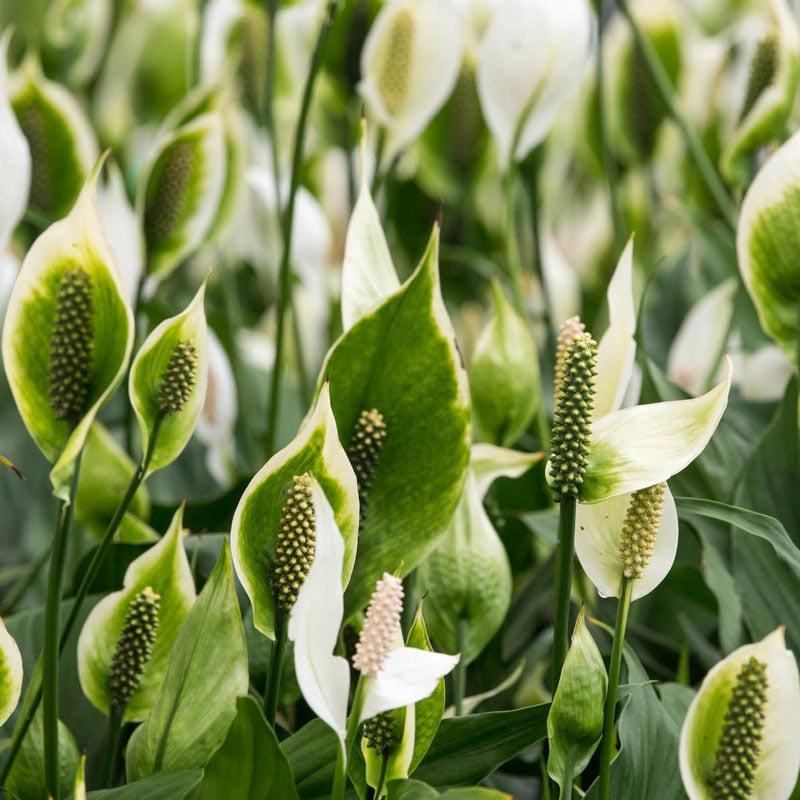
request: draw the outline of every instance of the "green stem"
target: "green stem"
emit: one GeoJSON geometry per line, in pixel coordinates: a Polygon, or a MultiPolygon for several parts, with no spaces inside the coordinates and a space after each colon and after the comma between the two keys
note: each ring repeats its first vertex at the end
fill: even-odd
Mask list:
{"type": "MultiPolygon", "coordinates": [[[[379,127],[377,136],[375,158],[373,176],[370,188],[370,192],[374,201],[377,197],[377,194],[381,188],[387,173],[381,173],[381,169],[385,147],[386,133],[385,128],[379,127]]],[[[365,159],[362,158],[362,169],[366,169],[365,159]]]]}
{"type": "Polygon", "coordinates": [[[0,605],[0,617],[5,617],[13,611],[19,601],[34,581],[43,567],[47,563],[50,553],[49,547],[43,552],[32,562],[27,567],[24,572],[10,590],[0,605]]]}
{"type": "Polygon", "coordinates": [[[280,208],[280,176],[276,127],[274,123],[274,83],[275,61],[275,22],[278,4],[278,0],[266,0],[266,11],[268,23],[264,106],[263,115],[264,126],[269,134],[271,155],[277,207],[280,208]]]}
{"type": "MultiPolygon", "coordinates": [[[[546,281],[544,272],[541,239],[541,198],[539,188],[539,178],[543,156],[542,146],[540,144],[521,164],[524,180],[524,186],[528,196],[530,207],[530,218],[533,246],[533,270],[540,283],[544,297],[548,298],[546,281]]],[[[548,336],[552,330],[552,322],[548,305],[545,301],[543,316],[548,336]]]]}
{"type": "Polygon", "coordinates": [[[464,652],[468,628],[468,621],[462,618],[458,620],[456,634],[456,651],[462,655],[455,667],[453,681],[455,714],[458,718],[463,715],[463,703],[466,691],[466,664],[464,658],[464,652]]]}
{"type": "Polygon", "coordinates": [[[610,800],[610,767],[612,752],[615,746],[615,718],[617,691],[619,682],[623,649],[633,585],[633,580],[623,577],[620,589],[614,637],[609,667],[608,686],[604,710],[603,734],[600,751],[599,764],[600,800],[610,800]]]}
{"type": "Polygon", "coordinates": [[[382,794],[387,772],[389,755],[389,752],[383,752],[381,760],[381,769],[377,785],[375,789],[374,796],[376,800],[380,800],[382,794]]]}
{"type": "Polygon", "coordinates": [[[738,212],[735,204],[696,134],[692,130],[676,102],[672,85],[656,51],[649,39],[643,35],[628,7],[627,0],[617,0],[618,7],[629,23],[635,42],[640,49],[648,69],[665,104],[670,115],[680,129],[688,149],[719,209],[724,220],[732,230],[736,230],[738,212]]]}
{"type": "MultiPolygon", "coordinates": [[[[99,545],[80,583],[69,615],[64,626],[58,645],[58,655],[62,653],[71,632],[78,619],[82,605],[104,562],[113,541],[114,536],[139,486],[143,481],[153,455],[163,419],[163,414],[156,418],[146,452],[122,499],[119,503],[99,545]]],[[[35,669],[23,703],[24,714],[21,715],[15,728],[4,766],[0,775],[0,786],[6,785],[8,777],[43,695],[41,672],[35,669]]],[[[43,655],[39,663],[44,661],[43,655]]]]}
{"type": "Polygon", "coordinates": [[[525,316],[525,309],[524,296],[521,284],[521,266],[519,256],[517,237],[515,193],[517,166],[512,156],[506,176],[505,197],[505,256],[506,266],[511,282],[514,305],[519,314],[525,316]]]}
{"type": "Polygon", "coordinates": [[[575,497],[565,497],[561,500],[556,560],[554,626],[554,648],[552,681],[554,693],[558,684],[563,664],[567,654],[569,635],[569,617],[574,547],[574,534],[577,502],[575,497]]]}
{"type": "Polygon", "coordinates": [[[275,633],[275,641],[273,647],[271,665],[267,688],[265,693],[264,708],[266,718],[269,725],[274,728],[276,714],[279,695],[280,684],[287,638],[288,615],[282,611],[278,611],[276,616],[275,633]]]}
{"type": "Polygon", "coordinates": [[[106,745],[106,752],[102,784],[104,788],[111,788],[113,783],[114,769],[116,763],[121,737],[123,708],[122,710],[113,705],[110,712],[109,721],[108,737],[106,745]]]}
{"type": "Polygon", "coordinates": [[[340,747],[337,756],[333,783],[331,793],[331,800],[343,800],[346,782],[346,758],[355,743],[360,726],[360,718],[364,700],[365,690],[365,679],[360,675],[354,694],[353,702],[347,724],[344,748],[340,747]]]}
{"type": "Polygon", "coordinates": [[[275,354],[275,359],[270,386],[268,420],[265,446],[267,457],[271,455],[275,446],[279,404],[279,391],[283,360],[286,313],[289,303],[291,271],[290,266],[291,232],[293,222],[296,192],[299,185],[303,158],[305,131],[315,83],[323,58],[325,46],[334,15],[338,7],[338,0],[329,0],[326,9],[326,14],[318,35],[304,90],[300,114],[295,135],[289,194],[286,208],[282,216],[282,232],[283,242],[282,255],[279,270],[279,292],[275,354]]]}
{"type": "Polygon", "coordinates": [[[82,449],[74,461],[74,470],[68,500],[59,502],[58,522],[51,552],[45,610],[44,631],[44,644],[42,660],[44,763],[45,779],[49,794],[55,800],[60,800],[58,745],[59,678],[59,639],[60,605],[67,545],[72,524],[82,456],[82,449]]]}
{"type": "Polygon", "coordinates": [[[573,791],[574,770],[575,762],[574,751],[571,747],[566,754],[564,766],[564,771],[560,793],[561,800],[571,800],[573,791]]]}

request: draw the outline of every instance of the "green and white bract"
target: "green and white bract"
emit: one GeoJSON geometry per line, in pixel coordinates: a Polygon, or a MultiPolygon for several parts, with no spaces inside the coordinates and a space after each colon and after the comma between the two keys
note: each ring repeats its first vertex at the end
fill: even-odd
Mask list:
{"type": "Polygon", "coordinates": [[[800,741],[795,734],[800,727],[800,678],[795,657],[785,646],[782,626],[759,642],[738,648],[709,671],[690,706],[682,727],[680,739],[680,769],[684,787],[691,800],[719,800],[723,798],[745,798],[749,800],[787,800],[793,791],[800,766],[800,741]],[[739,740],[731,756],[731,742],[735,737],[739,740]],[[721,793],[723,784],[729,793],[721,793]],[[729,714],[733,705],[737,713],[729,714]]]}
{"type": "Polygon", "coordinates": [[[0,621],[0,725],[4,724],[16,708],[21,693],[23,674],[23,667],[21,654],[14,639],[7,630],[1,618],[0,621]]]}

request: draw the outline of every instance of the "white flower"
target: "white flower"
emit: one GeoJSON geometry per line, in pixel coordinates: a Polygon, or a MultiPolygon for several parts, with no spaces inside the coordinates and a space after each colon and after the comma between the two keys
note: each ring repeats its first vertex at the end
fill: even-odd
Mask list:
{"type": "Polygon", "coordinates": [[[496,11],[481,44],[477,74],[477,86],[484,117],[498,145],[500,162],[505,169],[512,158],[516,161],[523,159],[548,133],[560,108],[578,88],[592,48],[594,22],[587,0],[506,0],[496,11]]]}
{"type": "Polygon", "coordinates": [[[784,642],[784,630],[781,626],[759,642],[738,648],[709,671],[690,706],[682,727],[680,739],[680,769],[684,787],[691,800],[710,800],[724,795],[712,791],[732,775],[734,765],[740,769],[736,778],[741,789],[737,796],[746,796],[752,800],[786,800],[792,794],[800,767],[800,740],[796,735],[800,727],[800,679],[795,658],[784,642]]]}

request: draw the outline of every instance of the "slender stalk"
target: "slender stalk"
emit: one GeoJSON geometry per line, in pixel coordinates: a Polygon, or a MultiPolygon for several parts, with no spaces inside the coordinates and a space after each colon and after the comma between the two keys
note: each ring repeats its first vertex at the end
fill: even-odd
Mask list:
{"type": "MultiPolygon", "coordinates": [[[[530,219],[533,247],[533,270],[541,285],[544,297],[548,297],[543,263],[541,237],[541,204],[540,183],[539,179],[543,157],[542,145],[540,145],[523,161],[521,167],[524,180],[524,187],[528,196],[530,207],[530,219]]],[[[543,315],[548,335],[552,330],[552,322],[548,305],[545,301],[543,315]]]]}
{"type": "Polygon", "coordinates": [[[109,725],[102,785],[105,788],[111,788],[113,784],[114,771],[120,744],[122,725],[122,719],[123,709],[112,706],[109,718],[109,725]]]}
{"type": "Polygon", "coordinates": [[[383,752],[381,760],[381,769],[377,785],[375,789],[374,796],[376,800],[380,800],[381,794],[382,794],[387,772],[389,753],[383,752]]]}
{"type": "Polygon", "coordinates": [[[45,780],[50,796],[56,800],[60,798],[58,746],[59,675],[59,639],[60,605],[67,545],[72,524],[82,456],[82,449],[74,461],[74,470],[68,500],[59,502],[58,522],[51,552],[45,610],[44,631],[44,644],[42,661],[44,760],[45,780]]]}
{"type": "Polygon", "coordinates": [[[350,714],[348,718],[344,746],[338,749],[334,778],[331,793],[331,800],[343,800],[346,782],[346,759],[354,744],[360,727],[360,718],[364,700],[365,686],[365,680],[360,676],[356,687],[350,714]]]}
{"type": "Polygon", "coordinates": [[[623,577],[621,585],[609,671],[608,687],[604,711],[604,721],[599,760],[600,770],[600,800],[610,800],[610,765],[612,753],[615,745],[615,716],[617,693],[620,675],[625,633],[631,600],[633,580],[623,577]]]}
{"type": "Polygon", "coordinates": [[[50,554],[49,548],[44,551],[32,562],[27,567],[23,573],[12,587],[0,605],[0,617],[6,616],[12,612],[20,600],[36,578],[41,570],[47,562],[50,554]]]}
{"type": "Polygon", "coordinates": [[[649,39],[643,35],[628,7],[627,0],[617,0],[618,7],[629,23],[635,42],[640,48],[649,72],[655,83],[658,91],[665,103],[670,115],[680,129],[688,149],[719,209],[724,220],[732,230],[736,230],[738,212],[735,204],[711,160],[677,104],[672,85],[656,51],[649,39]]]}
{"type": "MultiPolygon", "coordinates": [[[[373,175],[370,187],[370,192],[374,200],[382,186],[388,170],[381,174],[381,169],[385,147],[386,133],[385,128],[379,127],[377,135],[375,158],[373,175]]],[[[366,168],[363,157],[362,159],[362,169],[366,168]]]]}
{"type": "Polygon", "coordinates": [[[283,242],[282,255],[279,270],[279,291],[275,359],[270,385],[268,419],[265,447],[267,456],[272,454],[275,444],[279,405],[279,391],[283,360],[286,315],[291,289],[290,246],[296,194],[299,184],[303,158],[305,131],[315,83],[323,58],[325,46],[334,15],[338,7],[338,0],[329,0],[326,9],[326,14],[320,29],[312,56],[309,71],[304,90],[299,120],[295,134],[289,193],[286,208],[282,215],[282,232],[283,242]]]}
{"type": "MultiPolygon", "coordinates": [[[[161,415],[156,418],[147,450],[123,497],[120,501],[97,549],[80,583],[70,612],[65,623],[58,645],[58,656],[62,653],[71,632],[78,619],[82,605],[104,562],[113,541],[114,536],[139,486],[143,481],[153,455],[163,419],[161,415]]],[[[26,734],[43,697],[42,672],[36,667],[26,693],[22,714],[15,728],[12,740],[7,752],[7,757],[0,776],[0,787],[5,785],[26,734]]],[[[39,661],[40,666],[44,659],[44,654],[39,661]]]]}
{"type": "Polygon", "coordinates": [[[273,647],[271,664],[267,687],[265,694],[264,705],[265,716],[269,725],[274,728],[284,656],[287,639],[288,616],[283,612],[279,611],[276,617],[275,634],[275,641],[273,647]]]}
{"type": "Polygon", "coordinates": [[[575,764],[574,751],[570,748],[566,755],[564,766],[564,772],[562,784],[560,791],[560,796],[561,800],[571,800],[573,792],[574,768],[575,764]]]}
{"type": "Polygon", "coordinates": [[[552,675],[553,691],[556,689],[567,652],[569,637],[569,616],[574,548],[574,535],[577,500],[573,497],[566,496],[561,500],[557,550],[556,556],[553,671],[552,675]]]}
{"type": "Polygon", "coordinates": [[[518,248],[516,217],[515,194],[517,170],[517,166],[512,156],[505,180],[505,255],[506,267],[511,281],[513,300],[516,309],[521,315],[525,315],[524,295],[521,284],[521,267],[518,248]]]}
{"type": "Polygon", "coordinates": [[[280,208],[280,174],[278,152],[277,132],[274,122],[274,84],[275,62],[275,22],[277,12],[278,0],[266,0],[265,4],[268,23],[266,61],[265,91],[263,115],[264,126],[269,135],[273,175],[275,184],[276,201],[280,208]]]}
{"type": "Polygon", "coordinates": [[[461,657],[455,667],[453,680],[455,715],[458,717],[463,715],[463,703],[466,691],[466,664],[463,656],[468,630],[468,621],[462,618],[457,622],[456,641],[456,648],[461,657]]]}

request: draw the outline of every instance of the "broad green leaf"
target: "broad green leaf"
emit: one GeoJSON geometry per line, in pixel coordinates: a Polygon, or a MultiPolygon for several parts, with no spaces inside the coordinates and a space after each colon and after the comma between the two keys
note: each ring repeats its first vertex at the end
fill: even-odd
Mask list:
{"type": "Polygon", "coordinates": [[[281,742],[281,748],[288,760],[293,773],[298,794],[302,800],[329,799],[334,773],[334,765],[341,746],[337,735],[326,723],[319,719],[315,719],[281,742]]]}
{"type": "MultiPolygon", "coordinates": [[[[78,484],[75,516],[91,528],[92,532],[99,538],[103,533],[136,471],[136,464],[102,423],[95,421],[87,436],[78,484]]],[[[144,485],[139,486],[129,506],[129,513],[146,520],[149,516],[150,508],[149,493],[144,485]]]]}
{"type": "Polygon", "coordinates": [[[164,769],[192,769],[204,767],[223,743],[236,712],[236,698],[244,696],[248,689],[247,651],[234,584],[228,547],[226,542],[217,565],[189,614],[173,647],[165,677],[149,718],[134,732],[128,744],[126,762],[128,780],[136,780],[164,769]]]}
{"type": "Polygon", "coordinates": [[[22,686],[23,671],[22,658],[17,644],[0,618],[0,725],[4,724],[15,709],[19,700],[22,686]]]}
{"type": "Polygon", "coordinates": [[[204,310],[205,283],[203,284],[188,307],[181,313],[160,323],[147,338],[133,361],[129,383],[129,396],[138,420],[142,439],[142,448],[146,453],[158,424],[158,433],[148,469],[148,475],[168,465],[179,456],[191,437],[205,401],[208,372],[207,326],[204,310]]]}
{"type": "Polygon", "coordinates": [[[95,198],[101,160],[96,165],[85,185],[76,204],[68,216],[50,226],[34,243],[25,258],[10,298],[3,331],[3,359],[10,386],[23,421],[42,452],[54,464],[50,477],[56,495],[66,499],[74,461],[82,447],[95,416],[122,379],[133,344],[133,320],[113,255],[107,243],[98,219],[95,198]],[[92,332],[85,386],[85,394],[74,428],[67,419],[58,419],[50,396],[53,353],[52,337],[57,314],[64,301],[59,302],[59,293],[66,276],[88,278],[91,295],[87,316],[92,332]]]}
{"type": "Polygon", "coordinates": [[[291,770],[274,732],[267,722],[257,703],[250,696],[237,699],[237,712],[222,746],[213,756],[204,770],[202,782],[191,795],[191,800],[218,800],[224,796],[240,800],[261,800],[272,797],[284,800],[298,800],[291,770]]]}
{"type": "Polygon", "coordinates": [[[0,37],[0,157],[4,166],[6,187],[0,198],[0,251],[4,250],[15,228],[23,216],[28,203],[32,169],[30,148],[15,116],[8,97],[8,84],[7,71],[8,47],[13,31],[7,27],[0,37]]]}
{"type": "Polygon", "coordinates": [[[780,139],[794,103],[800,77],[800,32],[789,5],[782,0],[770,0],[770,29],[765,33],[754,54],[747,91],[740,114],[739,124],[727,140],[720,161],[720,168],[725,178],[732,183],[746,184],[749,173],[748,157],[773,139],[780,139]]]}
{"type": "Polygon", "coordinates": [[[97,143],[90,124],[76,99],[61,85],[46,79],[36,56],[29,56],[10,82],[9,89],[10,101],[29,146],[31,154],[31,185],[29,206],[49,219],[57,219],[66,214],[76,201],[98,155],[97,143]]]}
{"type": "MultiPolygon", "coordinates": [[[[10,773],[5,788],[12,797],[18,797],[24,800],[48,800],[49,794],[45,779],[42,710],[41,706],[35,714],[10,773]]],[[[79,763],[79,755],[77,746],[71,732],[60,719],[58,725],[58,779],[62,796],[67,796],[72,792],[79,763]]]]}
{"type": "Polygon", "coordinates": [[[156,774],[139,781],[135,781],[117,788],[90,792],[87,800],[184,800],[202,779],[203,772],[199,770],[163,770],[156,774]]]}
{"type": "Polygon", "coordinates": [[[469,386],[477,432],[482,439],[505,446],[511,446],[528,427],[536,412],[541,400],[541,391],[537,350],[524,319],[518,314],[505,296],[499,283],[496,279],[492,284],[494,314],[476,342],[469,368],[469,386]]]}
{"type": "Polygon", "coordinates": [[[271,458],[253,478],[241,498],[234,514],[231,531],[231,547],[236,572],[253,606],[255,628],[274,639],[275,605],[270,583],[278,531],[287,489],[294,477],[309,472],[321,487],[334,512],[334,517],[345,544],[342,585],[346,586],[355,561],[358,526],[358,495],[355,475],[338,438],[337,425],[331,410],[328,386],[324,384],[312,413],[308,416],[294,440],[271,458]]]}
{"type": "Polygon", "coordinates": [[[470,787],[450,789],[441,794],[426,784],[413,780],[396,780],[390,782],[388,786],[388,800],[435,800],[440,797],[444,800],[512,800],[511,796],[500,791],[479,787],[470,787]]]}
{"type": "Polygon", "coordinates": [[[569,781],[583,772],[601,739],[603,728],[604,705],[608,681],[605,666],[596,644],[585,626],[583,609],[581,609],[574,630],[571,643],[551,705],[547,723],[549,751],[547,766],[548,774],[564,789],[566,763],[571,763],[569,781]]]}
{"type": "Polygon", "coordinates": [[[603,416],[592,424],[587,467],[579,500],[585,503],[594,503],[613,496],[638,490],[662,482],[684,468],[701,453],[716,429],[726,407],[731,380],[731,367],[729,359],[727,377],[707,393],[697,398],[648,404],[622,409],[603,416]]]}
{"type": "Polygon", "coordinates": [[[159,597],[158,627],[151,655],[136,690],[131,696],[125,708],[124,720],[140,721],[146,718],[153,707],[165,677],[172,648],[196,598],[195,588],[190,566],[183,545],[183,507],[176,512],[167,534],[161,540],[132,562],[126,571],[122,589],[107,596],[96,605],[84,624],[78,643],[78,661],[80,682],[85,695],[103,713],[108,714],[111,700],[110,683],[112,659],[132,601],[145,587],[150,587],[159,597]]]}
{"type": "Polygon", "coordinates": [[[800,230],[796,224],[800,214],[800,134],[795,134],[772,155],[755,177],[743,200],[737,229],[737,253],[740,272],[757,311],[762,328],[776,341],[794,364],[798,364],[798,321],[797,306],[800,299],[800,273],[795,256],[800,245],[800,230]]]}
{"type": "Polygon", "coordinates": [[[765,667],[765,683],[764,702],[761,708],[763,714],[752,786],[748,787],[748,797],[761,798],[788,798],[794,788],[800,766],[800,747],[791,732],[800,727],[800,678],[795,657],[785,646],[783,628],[779,628],[759,642],[742,646],[712,668],[705,678],[690,706],[681,730],[680,743],[680,771],[684,786],[691,800],[714,800],[715,795],[708,785],[714,773],[720,741],[726,722],[732,694],[744,665],[754,659],[765,667]]]}
{"type": "Polygon", "coordinates": [[[216,219],[226,182],[226,141],[223,121],[219,112],[208,112],[165,136],[157,145],[143,169],[137,193],[137,210],[142,217],[147,248],[147,273],[164,277],[203,244],[216,219]]]}
{"type": "Polygon", "coordinates": [[[378,214],[369,189],[368,177],[365,163],[366,125],[362,125],[361,138],[361,187],[348,224],[342,268],[341,304],[343,329],[347,331],[363,316],[371,311],[399,288],[399,282],[378,214]]]}
{"type": "Polygon", "coordinates": [[[420,265],[408,281],[372,313],[364,317],[337,341],[328,355],[320,375],[329,381],[331,404],[342,442],[350,443],[361,412],[375,409],[385,418],[386,436],[371,486],[359,534],[359,554],[346,599],[345,617],[364,606],[378,578],[385,571],[394,572],[402,563],[401,574],[406,575],[418,565],[444,533],[460,496],[469,456],[469,410],[467,382],[439,290],[437,226],[420,265]]]}
{"type": "Polygon", "coordinates": [[[506,552],[484,508],[474,477],[469,474],[464,492],[449,527],[435,549],[419,567],[417,580],[420,592],[428,595],[427,615],[431,632],[439,648],[447,652],[459,652],[467,664],[475,659],[503,624],[511,600],[512,576],[506,552]],[[460,642],[457,635],[459,626],[464,627],[464,638],[460,642]]]}

